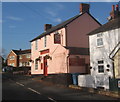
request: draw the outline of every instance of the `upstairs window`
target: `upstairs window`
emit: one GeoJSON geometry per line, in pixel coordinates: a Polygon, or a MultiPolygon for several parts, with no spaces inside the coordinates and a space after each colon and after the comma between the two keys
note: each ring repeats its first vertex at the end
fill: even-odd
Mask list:
{"type": "Polygon", "coordinates": [[[103,39],[102,38],[98,38],[97,41],[97,46],[102,46],[103,44],[103,39]]]}
{"type": "Polygon", "coordinates": [[[22,56],[20,54],[19,59],[22,59],[22,56]]]}
{"type": "Polygon", "coordinates": [[[61,37],[58,31],[56,31],[54,35],[54,44],[60,44],[61,42],[61,37]]]}
{"type": "Polygon", "coordinates": [[[14,56],[10,56],[10,60],[14,60],[15,57],[14,56]]]}
{"type": "Polygon", "coordinates": [[[97,34],[97,45],[98,47],[103,45],[103,42],[102,33],[98,33],[100,34],[97,34]]]}
{"type": "Polygon", "coordinates": [[[44,39],[44,47],[48,46],[47,45],[47,36],[45,36],[44,39]]]}
{"type": "Polygon", "coordinates": [[[36,40],[35,43],[35,50],[39,49],[38,48],[38,40],[36,40]]]}
{"type": "Polygon", "coordinates": [[[27,53],[26,58],[30,58],[30,54],[28,54],[27,53]]]}

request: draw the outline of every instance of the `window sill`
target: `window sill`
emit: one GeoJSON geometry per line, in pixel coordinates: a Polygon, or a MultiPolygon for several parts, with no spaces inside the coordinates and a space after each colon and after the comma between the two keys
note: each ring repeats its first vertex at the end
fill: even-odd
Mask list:
{"type": "Polygon", "coordinates": [[[103,45],[99,46],[97,46],[97,48],[101,48],[105,46],[103,45]]]}

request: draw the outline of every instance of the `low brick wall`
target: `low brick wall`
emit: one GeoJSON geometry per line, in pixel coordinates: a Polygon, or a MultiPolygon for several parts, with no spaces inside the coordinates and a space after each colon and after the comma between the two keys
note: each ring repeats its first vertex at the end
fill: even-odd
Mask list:
{"type": "Polygon", "coordinates": [[[49,74],[48,76],[38,75],[32,75],[33,78],[36,78],[40,80],[54,84],[59,85],[68,86],[73,83],[72,80],[72,75],[67,73],[63,73],[61,74],[49,74]]]}

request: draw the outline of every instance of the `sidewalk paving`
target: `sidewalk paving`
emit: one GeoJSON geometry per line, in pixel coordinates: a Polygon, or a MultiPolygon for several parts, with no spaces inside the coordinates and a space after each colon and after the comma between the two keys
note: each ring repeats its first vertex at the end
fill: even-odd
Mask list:
{"type": "MultiPolygon", "coordinates": [[[[108,96],[116,98],[120,98],[120,92],[113,92],[108,90],[100,89],[96,89],[92,88],[82,87],[75,85],[70,85],[67,87],[71,88],[84,91],[97,94],[108,96]]],[[[53,82],[47,82],[39,79],[39,77],[36,77],[32,79],[43,83],[49,85],[55,85],[61,87],[65,87],[67,86],[56,84],[51,83],[53,82]]]]}
{"type": "Polygon", "coordinates": [[[98,89],[90,88],[82,87],[75,85],[69,85],[70,88],[74,88],[75,89],[87,91],[91,93],[94,93],[108,96],[116,98],[120,98],[120,92],[118,92],[106,91],[102,89],[98,89]]]}

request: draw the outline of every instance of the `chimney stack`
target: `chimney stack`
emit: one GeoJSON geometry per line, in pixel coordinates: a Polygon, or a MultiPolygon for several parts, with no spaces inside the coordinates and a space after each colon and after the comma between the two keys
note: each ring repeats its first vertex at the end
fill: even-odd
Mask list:
{"type": "Polygon", "coordinates": [[[52,28],[52,24],[45,24],[44,27],[44,31],[48,31],[47,30],[52,28]]]}
{"type": "Polygon", "coordinates": [[[88,12],[89,14],[89,10],[90,6],[89,4],[81,3],[80,6],[80,13],[83,13],[88,12]]]}
{"type": "Polygon", "coordinates": [[[119,5],[117,3],[116,7],[116,11],[119,11],[119,5]]]}
{"type": "Polygon", "coordinates": [[[115,11],[115,5],[112,5],[112,11],[115,11]]]}
{"type": "Polygon", "coordinates": [[[111,10],[110,15],[111,19],[109,20],[115,19],[120,16],[120,14],[119,5],[117,4],[115,9],[115,5],[112,5],[112,12],[111,10]]]}

